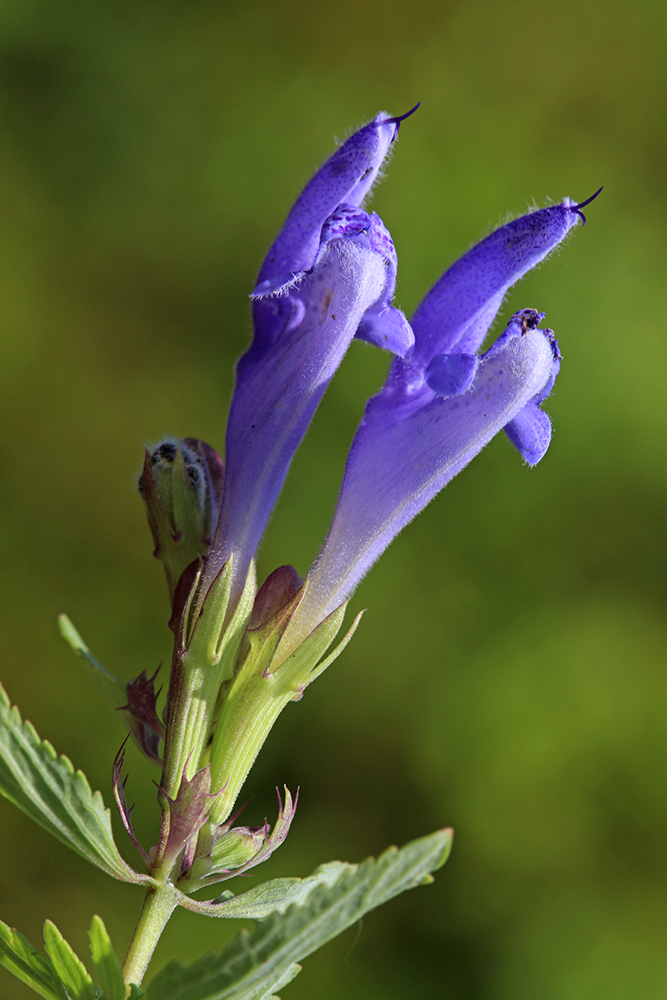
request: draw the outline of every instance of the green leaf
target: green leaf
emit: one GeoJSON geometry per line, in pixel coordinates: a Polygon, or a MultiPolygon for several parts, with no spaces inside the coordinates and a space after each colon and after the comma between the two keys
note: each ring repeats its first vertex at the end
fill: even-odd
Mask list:
{"type": "Polygon", "coordinates": [[[81,961],[53,923],[47,919],[44,926],[44,937],[46,950],[51,960],[54,970],[65,987],[67,991],[66,995],[73,1000],[95,1000],[95,993],[90,975],[81,961]]]}
{"type": "Polygon", "coordinates": [[[68,994],[53,968],[51,961],[39,952],[17,931],[10,928],[0,920],[0,964],[25,984],[46,1000],[68,1000],[68,994]]]}
{"type": "Polygon", "coordinates": [[[432,881],[431,873],[445,863],[451,847],[452,830],[444,830],[412,842],[400,849],[390,848],[377,860],[370,858],[356,866],[338,862],[320,867],[313,877],[319,880],[300,902],[294,903],[283,913],[274,913],[252,933],[243,931],[220,953],[208,954],[186,968],[177,960],[170,963],[152,980],[147,989],[147,1000],[266,1000],[296,975],[298,962],[360,919],[364,914],[407,889],[432,881]]]}
{"type": "Polygon", "coordinates": [[[91,952],[96,972],[106,1000],[125,1000],[125,985],[121,966],[113,949],[104,924],[98,915],[93,917],[89,934],[91,952]]]}
{"type": "Polygon", "coordinates": [[[195,912],[215,917],[226,918],[261,920],[276,912],[283,912],[293,903],[303,904],[314,888],[322,884],[331,885],[339,875],[352,867],[342,862],[332,862],[321,866],[309,878],[279,878],[262,883],[252,889],[237,896],[230,892],[227,897],[218,902],[198,901],[187,897],[180,900],[180,905],[195,912]]]}
{"type": "Polygon", "coordinates": [[[280,989],[284,986],[289,984],[298,974],[301,970],[301,965],[294,963],[287,968],[283,974],[270,988],[270,992],[262,994],[259,1000],[281,1000],[273,991],[280,989]]]}
{"type": "Polygon", "coordinates": [[[127,682],[120,681],[98,662],[92,654],[68,616],[63,613],[58,616],[58,625],[62,637],[78,657],[86,661],[93,669],[94,675],[104,693],[114,708],[119,708],[127,703],[127,682]]]}
{"type": "Polygon", "coordinates": [[[109,874],[123,881],[139,883],[151,882],[150,877],[133,871],[122,858],[113,840],[110,815],[99,792],[93,793],[83,772],[75,771],[68,757],[57,755],[50,743],[41,740],[29,722],[23,722],[16,707],[12,707],[4,690],[0,684],[0,792],[39,825],[83,857],[109,874]]]}

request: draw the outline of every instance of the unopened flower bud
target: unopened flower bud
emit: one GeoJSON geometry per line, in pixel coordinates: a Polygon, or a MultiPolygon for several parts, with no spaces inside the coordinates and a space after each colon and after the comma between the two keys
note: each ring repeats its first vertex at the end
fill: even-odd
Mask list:
{"type": "Polygon", "coordinates": [[[164,563],[171,598],[177,583],[185,568],[208,551],[211,533],[216,521],[220,497],[223,468],[221,459],[210,446],[196,439],[188,438],[183,440],[164,439],[151,451],[146,450],[143,469],[138,480],[138,489],[146,505],[149,523],[155,544],[154,555],[164,563]]]}
{"type": "Polygon", "coordinates": [[[211,853],[211,868],[212,872],[232,871],[245,865],[256,856],[264,845],[268,835],[266,828],[262,827],[255,829],[244,827],[236,827],[227,831],[214,843],[211,853]]]}

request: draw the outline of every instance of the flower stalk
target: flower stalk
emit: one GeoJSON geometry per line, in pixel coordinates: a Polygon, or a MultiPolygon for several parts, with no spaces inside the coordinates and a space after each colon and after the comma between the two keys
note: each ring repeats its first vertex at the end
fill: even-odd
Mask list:
{"type": "Polygon", "coordinates": [[[128,987],[132,984],[141,985],[144,976],[164,928],[178,904],[179,892],[167,882],[162,882],[159,886],[147,888],[139,916],[123,964],[123,978],[128,987]]]}

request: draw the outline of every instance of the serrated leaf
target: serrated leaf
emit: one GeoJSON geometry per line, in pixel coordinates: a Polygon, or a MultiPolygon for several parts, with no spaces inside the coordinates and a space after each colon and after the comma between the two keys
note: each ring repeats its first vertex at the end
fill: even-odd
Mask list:
{"type": "Polygon", "coordinates": [[[118,708],[124,704],[127,699],[126,683],[118,679],[99,663],[92,654],[68,616],[62,612],[58,617],[58,624],[61,635],[76,655],[88,663],[93,669],[94,675],[104,693],[114,708],[118,708]]]}
{"type": "Polygon", "coordinates": [[[298,975],[301,970],[301,965],[294,963],[288,967],[278,981],[272,984],[270,991],[262,995],[258,1000],[281,1000],[273,991],[279,989],[288,984],[298,975]]]}
{"type": "Polygon", "coordinates": [[[95,679],[109,704],[113,707],[140,752],[154,763],[162,764],[158,749],[159,740],[164,738],[163,726],[155,711],[154,676],[149,679],[145,670],[132,682],[121,681],[104,668],[94,657],[67,615],[61,613],[58,617],[59,630],[62,636],[76,655],[88,663],[92,669],[95,679]]]}
{"type": "Polygon", "coordinates": [[[0,964],[45,1000],[68,1000],[67,992],[57,976],[49,959],[35,949],[24,936],[0,921],[0,964]]]}
{"type": "Polygon", "coordinates": [[[397,849],[392,847],[377,859],[370,858],[358,865],[335,863],[321,867],[316,874],[322,880],[307,895],[303,902],[293,904],[283,913],[274,913],[252,933],[243,931],[220,953],[207,955],[185,968],[180,961],[170,962],[151,982],[146,990],[147,1000],[260,1000],[266,998],[296,975],[298,962],[361,918],[365,913],[403,891],[432,880],[431,874],[445,862],[451,846],[452,830],[443,830],[397,849]]]}
{"type": "Polygon", "coordinates": [[[294,903],[302,905],[313,889],[322,884],[332,885],[340,874],[351,867],[343,862],[332,862],[321,866],[308,878],[279,878],[265,882],[237,896],[230,894],[229,898],[216,902],[207,902],[184,898],[180,901],[180,905],[195,912],[215,917],[225,918],[261,920],[276,912],[283,912],[294,903]]]}
{"type": "Polygon", "coordinates": [[[144,883],[152,881],[149,876],[139,874],[129,867],[119,853],[113,838],[110,815],[99,791],[93,793],[84,774],[75,770],[68,757],[58,756],[49,741],[42,741],[29,721],[23,722],[17,708],[11,705],[4,688],[0,684],[0,792],[35,822],[86,859],[114,877],[127,882],[144,883]]]}
{"type": "Polygon", "coordinates": [[[92,920],[89,936],[91,953],[98,978],[106,1000],[124,1000],[126,992],[122,969],[114,950],[104,924],[100,917],[95,915],[92,920]]]}
{"type": "Polygon", "coordinates": [[[90,975],[81,961],[56,927],[51,921],[47,920],[44,926],[44,933],[45,947],[57,975],[65,987],[67,996],[73,1000],[95,1000],[95,993],[90,975]]]}

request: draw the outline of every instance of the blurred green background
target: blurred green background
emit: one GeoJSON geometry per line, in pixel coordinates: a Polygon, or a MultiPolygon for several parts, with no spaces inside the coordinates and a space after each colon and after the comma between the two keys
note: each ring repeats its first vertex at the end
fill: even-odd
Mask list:
{"type": "MultiPolygon", "coordinates": [[[[1,489],[3,683],[24,714],[110,798],[111,763],[124,734],[90,678],[57,636],[56,614],[67,610],[100,661],[127,679],[170,658],[165,588],[133,482],[144,444],[168,433],[199,436],[222,450],[234,361],[249,341],[248,295],[263,256],[300,188],[341,137],[382,108],[399,115],[421,99],[421,110],[403,126],[393,161],[372,203],[393,233],[401,264],[397,301],[409,314],[443,269],[507,214],[566,195],[580,200],[606,185],[570,244],[512,292],[502,315],[528,305],[544,310],[564,353],[563,371],[548,405],[556,430],[548,457],[530,472],[502,435],[405,531],[359,589],[352,606],[370,608],[354,642],[332,669],[281,717],[248,782],[248,822],[275,815],[275,785],[301,786],[300,808],[290,837],[260,875],[304,874],[333,857],[355,861],[449,823],[457,829],[454,853],[434,884],[395,901],[307,961],[285,998],[465,1000],[662,1000],[667,990],[667,667],[665,623],[665,280],[667,220],[667,9],[663,3],[456,0],[332,4],[129,0],[0,3],[1,489]]],[[[0,882],[1,916],[41,947],[41,924],[49,916],[82,954],[92,913],[99,913],[123,953],[140,904],[140,890],[113,882],[51,840],[3,801],[0,816],[5,846],[0,882]]],[[[261,551],[260,575],[290,561],[304,574],[327,529],[347,448],[367,396],[380,386],[389,359],[365,345],[354,344],[297,458],[261,551]]],[[[188,961],[225,942],[239,927],[179,911],[158,948],[154,970],[175,954],[188,961]]],[[[141,840],[154,843],[158,817],[151,768],[130,754],[129,795],[141,840]]],[[[13,1000],[35,995],[0,971],[0,996],[13,1000]]]]}

